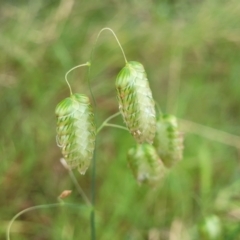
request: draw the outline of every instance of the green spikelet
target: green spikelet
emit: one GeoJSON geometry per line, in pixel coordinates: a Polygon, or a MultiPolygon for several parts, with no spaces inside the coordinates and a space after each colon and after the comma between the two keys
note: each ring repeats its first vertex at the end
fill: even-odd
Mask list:
{"type": "Polygon", "coordinates": [[[127,63],[125,67],[121,70],[117,77],[116,82],[117,95],[119,103],[119,108],[122,114],[124,120],[130,132],[138,143],[148,143],[152,144],[155,135],[156,129],[156,122],[154,102],[152,96],[152,94],[143,65],[137,62],[132,61],[127,63]]]}
{"type": "Polygon", "coordinates": [[[139,183],[155,183],[160,181],[165,175],[165,168],[155,149],[152,145],[148,144],[138,144],[136,147],[132,148],[128,151],[128,162],[131,169],[135,178],[136,178],[139,183]]]}
{"type": "Polygon", "coordinates": [[[182,133],[178,131],[178,126],[176,117],[172,115],[164,114],[165,115],[160,115],[157,121],[157,129],[156,136],[154,141],[154,145],[156,148],[159,155],[164,163],[167,167],[170,167],[180,160],[182,159],[183,145],[183,133],[182,133]]]}
{"type": "Polygon", "coordinates": [[[94,117],[90,103],[89,99],[87,96],[80,94],[74,94],[69,97],[61,101],[57,106],[55,111],[57,118],[57,138],[59,146],[61,147],[62,153],[70,168],[72,169],[78,167],[81,174],[84,174],[89,166],[92,158],[95,145],[95,140],[96,130],[94,122],[94,117]]]}

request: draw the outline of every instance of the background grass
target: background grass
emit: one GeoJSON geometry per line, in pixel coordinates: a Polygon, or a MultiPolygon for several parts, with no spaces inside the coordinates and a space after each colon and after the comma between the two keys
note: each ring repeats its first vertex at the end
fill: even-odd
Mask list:
{"type": "MultiPolygon", "coordinates": [[[[0,108],[1,119],[0,130],[0,238],[4,239],[7,224],[16,213],[27,207],[35,205],[56,202],[59,194],[66,189],[72,189],[74,193],[65,201],[74,203],[85,204],[77,192],[66,171],[59,162],[61,155],[55,141],[56,120],[54,113],[56,104],[70,93],[64,80],[64,73],[75,65],[88,61],[98,32],[104,27],[111,27],[116,33],[129,60],[139,61],[145,66],[155,98],[163,112],[172,113],[181,119],[180,124],[185,134],[184,160],[174,167],[161,185],[154,189],[145,186],[139,187],[127,167],[126,152],[134,143],[132,137],[126,132],[116,129],[105,128],[100,134],[97,149],[97,186],[96,199],[97,221],[97,239],[136,240],[218,239],[231,240],[240,239],[240,182],[239,178],[240,134],[240,88],[239,84],[240,68],[240,4],[238,0],[218,1],[213,0],[191,1],[184,0],[142,1],[91,1],[58,0],[50,1],[18,1],[1,1],[0,6],[0,95],[1,99],[0,108]]],[[[22,215],[15,223],[12,230],[12,239],[57,240],[90,239],[89,212],[84,210],[80,212],[66,209],[39,210],[22,215]]],[[[118,109],[114,84],[117,73],[124,65],[123,57],[111,33],[105,31],[100,38],[94,56],[91,77],[91,85],[97,104],[97,120],[98,124],[118,109]]],[[[87,85],[87,69],[82,68],[74,71],[68,78],[75,92],[89,93],[87,85]]],[[[85,176],[76,175],[80,184],[88,196],[90,195],[90,169],[85,176]]],[[[120,116],[114,123],[123,124],[120,116]]]]}

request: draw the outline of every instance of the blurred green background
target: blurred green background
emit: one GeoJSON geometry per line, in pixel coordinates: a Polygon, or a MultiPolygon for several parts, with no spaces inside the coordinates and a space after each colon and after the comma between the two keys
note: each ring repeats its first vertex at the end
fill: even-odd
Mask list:
{"type": "MultiPolygon", "coordinates": [[[[106,127],[99,135],[97,150],[97,180],[96,189],[97,239],[145,240],[240,239],[240,168],[239,164],[240,152],[240,87],[239,83],[240,69],[240,0],[185,0],[139,1],[135,0],[123,1],[76,1],[72,0],[34,1],[0,1],[0,114],[1,118],[0,131],[0,239],[5,239],[6,226],[15,214],[25,208],[39,204],[54,203],[61,192],[66,189],[72,189],[74,193],[65,200],[69,202],[85,204],[78,194],[67,172],[60,163],[61,153],[55,142],[56,122],[54,113],[56,104],[70,94],[63,75],[72,67],[88,61],[98,33],[102,27],[111,27],[117,35],[129,60],[139,61],[145,66],[155,99],[165,113],[175,114],[180,120],[181,130],[185,132],[185,147],[183,160],[171,170],[160,186],[153,188],[146,186],[139,187],[127,166],[126,151],[135,144],[128,132],[106,127]]],[[[12,228],[12,239],[57,240],[90,239],[89,212],[64,208],[32,211],[19,217],[12,228]]],[[[97,103],[96,114],[98,124],[112,114],[118,111],[114,82],[117,74],[124,65],[124,60],[117,44],[111,33],[106,31],[102,33],[95,50],[91,71],[91,87],[97,103]]],[[[87,67],[76,70],[69,75],[69,80],[74,91],[90,95],[87,84],[87,67]]],[[[83,177],[76,172],[77,179],[87,195],[90,196],[90,186],[91,168],[83,177]]],[[[123,124],[119,117],[112,122],[123,124]]]]}

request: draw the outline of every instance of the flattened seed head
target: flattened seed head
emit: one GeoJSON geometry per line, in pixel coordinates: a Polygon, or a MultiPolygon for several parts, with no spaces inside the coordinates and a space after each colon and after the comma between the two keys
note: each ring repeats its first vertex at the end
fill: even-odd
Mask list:
{"type": "Polygon", "coordinates": [[[125,123],[130,132],[138,143],[152,143],[155,135],[156,129],[156,116],[154,102],[151,91],[145,71],[143,65],[137,62],[132,61],[127,63],[125,67],[121,70],[117,77],[116,82],[117,97],[119,104],[119,108],[123,117],[125,123]]]}
{"type": "Polygon", "coordinates": [[[148,144],[138,144],[138,145],[128,151],[128,162],[131,169],[135,178],[140,184],[143,183],[153,184],[159,182],[165,175],[166,170],[154,147],[152,145],[148,144]]]}
{"type": "Polygon", "coordinates": [[[174,115],[165,114],[159,116],[157,122],[157,129],[156,136],[154,140],[154,145],[156,148],[159,155],[163,161],[166,166],[169,167],[173,166],[174,164],[182,159],[183,151],[183,133],[179,132],[178,127],[177,119],[174,115]]]}
{"type": "Polygon", "coordinates": [[[90,103],[90,102],[87,96],[80,94],[74,94],[69,97],[61,101],[57,106],[55,111],[57,118],[57,137],[58,145],[61,147],[62,153],[69,167],[73,169],[77,167],[79,169],[80,173],[84,174],[89,166],[92,158],[95,145],[96,132],[96,128],[94,122],[94,117],[90,103]]]}

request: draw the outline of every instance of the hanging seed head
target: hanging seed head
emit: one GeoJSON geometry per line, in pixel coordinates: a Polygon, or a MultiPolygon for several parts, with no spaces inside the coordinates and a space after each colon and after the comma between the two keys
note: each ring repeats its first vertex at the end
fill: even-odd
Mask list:
{"type": "Polygon", "coordinates": [[[57,141],[60,148],[61,146],[62,153],[67,162],[68,166],[72,169],[78,167],[81,174],[84,174],[89,166],[92,158],[95,145],[96,128],[94,122],[94,117],[90,102],[88,97],[84,95],[80,94],[74,94],[69,97],[61,101],[57,106],[55,111],[57,118],[57,141]]]}
{"type": "Polygon", "coordinates": [[[155,149],[152,145],[148,144],[138,144],[138,145],[128,151],[128,162],[131,169],[135,178],[136,178],[139,183],[155,183],[160,181],[165,175],[165,168],[155,149]]]}
{"type": "Polygon", "coordinates": [[[130,132],[138,143],[148,143],[152,144],[155,135],[156,129],[156,122],[154,102],[151,90],[149,86],[148,80],[143,65],[137,62],[132,61],[127,63],[125,67],[121,70],[117,77],[116,82],[117,96],[119,104],[119,108],[124,120],[126,125],[130,132]]]}
{"type": "Polygon", "coordinates": [[[157,129],[156,136],[154,140],[154,145],[156,148],[159,155],[167,167],[170,167],[180,160],[182,159],[183,147],[183,133],[178,131],[178,126],[176,117],[172,115],[166,114],[162,115],[160,115],[157,121],[157,129]]]}

